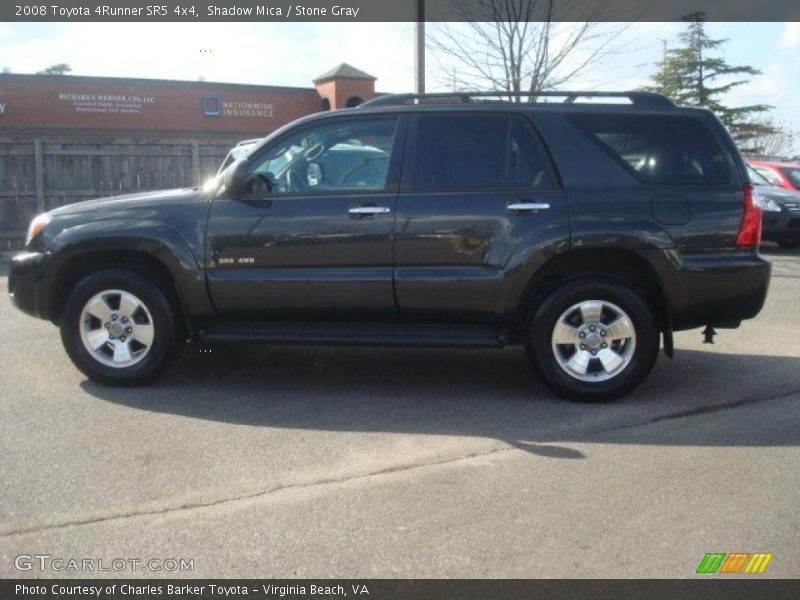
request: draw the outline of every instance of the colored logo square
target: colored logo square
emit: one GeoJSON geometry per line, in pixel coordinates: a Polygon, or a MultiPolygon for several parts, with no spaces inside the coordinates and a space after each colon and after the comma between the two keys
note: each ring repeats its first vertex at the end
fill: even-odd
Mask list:
{"type": "Polygon", "coordinates": [[[209,116],[219,116],[221,112],[222,105],[220,96],[203,96],[203,111],[204,115],[209,116]]]}

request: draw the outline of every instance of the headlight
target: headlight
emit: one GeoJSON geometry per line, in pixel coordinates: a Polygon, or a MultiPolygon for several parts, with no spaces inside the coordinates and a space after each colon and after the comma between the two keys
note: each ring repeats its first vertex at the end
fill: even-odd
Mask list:
{"type": "Polygon", "coordinates": [[[781,207],[774,200],[763,195],[757,191],[754,191],[753,205],[765,212],[781,212],[781,207]]]}
{"type": "Polygon", "coordinates": [[[36,216],[31,222],[27,232],[25,243],[26,247],[30,243],[33,238],[37,235],[52,221],[52,217],[47,213],[43,213],[36,216]]]}

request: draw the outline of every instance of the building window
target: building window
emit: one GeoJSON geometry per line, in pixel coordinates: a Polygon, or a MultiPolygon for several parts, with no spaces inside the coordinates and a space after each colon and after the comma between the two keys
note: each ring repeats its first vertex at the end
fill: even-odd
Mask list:
{"type": "Polygon", "coordinates": [[[330,102],[328,98],[327,97],[323,97],[321,103],[321,111],[329,111],[331,108],[330,102]]]}
{"type": "Polygon", "coordinates": [[[346,107],[349,108],[353,108],[358,106],[363,103],[363,99],[361,97],[357,96],[351,96],[346,102],[346,107]]]}

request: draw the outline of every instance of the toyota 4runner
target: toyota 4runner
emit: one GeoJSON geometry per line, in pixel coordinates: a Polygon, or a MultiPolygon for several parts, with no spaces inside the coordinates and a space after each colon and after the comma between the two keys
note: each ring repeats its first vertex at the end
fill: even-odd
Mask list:
{"type": "Polygon", "coordinates": [[[114,386],[146,383],[163,367],[178,341],[493,348],[523,343],[541,379],[561,396],[588,401],[606,401],[631,391],[652,370],[660,345],[672,357],[672,331],[694,328],[734,328],[760,311],[767,292],[771,266],[757,254],[762,216],[745,165],[725,128],[708,109],[677,107],[662,96],[641,92],[609,93],[556,92],[505,100],[493,93],[383,96],[354,109],[312,115],[276,130],[202,188],[129,195],[72,204],[37,216],[30,225],[25,252],[13,258],[8,285],[16,307],[59,326],[66,351],[77,367],[90,378],[114,386]]]}

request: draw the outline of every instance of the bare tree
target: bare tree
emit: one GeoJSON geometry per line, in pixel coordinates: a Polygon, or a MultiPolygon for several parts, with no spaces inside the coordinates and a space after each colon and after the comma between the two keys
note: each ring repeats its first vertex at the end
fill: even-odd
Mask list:
{"type": "Polygon", "coordinates": [[[754,147],[758,148],[758,155],[762,157],[779,158],[791,157],[795,154],[800,143],[800,131],[791,128],[787,123],[777,121],[773,118],[768,118],[759,123],[767,133],[753,137],[749,142],[754,147]]]}
{"type": "Polygon", "coordinates": [[[495,91],[532,92],[551,90],[567,82],[613,52],[619,51],[618,36],[630,24],[602,23],[601,5],[571,0],[451,0],[451,9],[464,19],[463,23],[435,23],[429,29],[426,44],[438,68],[434,76],[439,85],[459,89],[490,88],[495,91]],[[573,20],[581,10],[586,19],[581,22],[559,22],[560,16],[573,20]]]}

